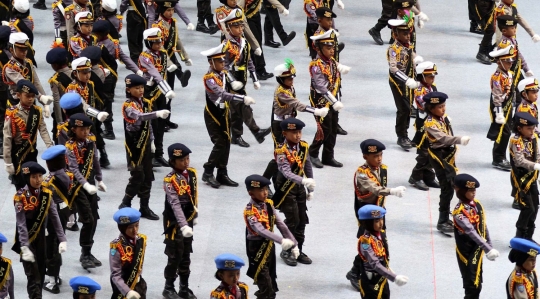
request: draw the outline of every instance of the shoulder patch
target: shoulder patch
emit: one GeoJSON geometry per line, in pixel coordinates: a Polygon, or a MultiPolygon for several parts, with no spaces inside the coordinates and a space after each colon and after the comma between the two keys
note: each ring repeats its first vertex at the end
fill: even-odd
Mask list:
{"type": "Polygon", "coordinates": [[[365,250],[369,249],[370,245],[367,243],[362,243],[362,248],[365,250]]]}
{"type": "Polygon", "coordinates": [[[519,284],[517,287],[517,290],[521,293],[525,292],[525,288],[523,284],[519,284]]]}
{"type": "Polygon", "coordinates": [[[111,248],[110,251],[111,256],[114,256],[116,254],[117,250],[116,248],[111,248]]]}

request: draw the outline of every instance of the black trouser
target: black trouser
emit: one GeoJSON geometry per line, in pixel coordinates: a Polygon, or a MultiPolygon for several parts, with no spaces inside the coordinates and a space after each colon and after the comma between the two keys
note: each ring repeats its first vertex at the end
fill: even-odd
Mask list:
{"type": "Polygon", "coordinates": [[[381,16],[378,20],[376,25],[373,28],[378,31],[380,31],[384,28],[388,26],[388,19],[389,21],[392,16],[393,10],[393,0],[381,0],[382,5],[382,9],[381,16]]]}
{"type": "MultiPolygon", "coordinates": [[[[272,123],[271,127],[271,131],[274,143],[274,148],[276,148],[281,144],[284,142],[284,136],[282,135],[282,131],[280,126],[281,122],[282,121],[273,120],[272,123]]],[[[264,177],[268,179],[272,179],[273,183],[275,184],[276,175],[279,173],[277,163],[274,158],[273,160],[270,160],[263,174],[264,177]]]]}
{"type": "Polygon", "coordinates": [[[183,279],[189,277],[190,273],[190,263],[191,265],[190,255],[192,251],[192,247],[193,237],[185,238],[182,234],[179,227],[177,227],[176,232],[174,236],[174,240],[168,239],[165,240],[166,247],[164,252],[167,257],[167,264],[164,270],[164,276],[166,280],[170,279],[174,281],[178,275],[183,279]]]}
{"type": "Polygon", "coordinates": [[[231,115],[231,128],[232,138],[236,138],[243,135],[243,124],[245,123],[248,128],[253,132],[256,132],[260,130],[255,121],[253,115],[253,109],[249,106],[244,104],[243,101],[231,101],[229,103],[231,115]]]}
{"type": "MultiPolygon", "coordinates": [[[[96,199],[96,195],[91,195],[88,193],[81,187],[74,201],[76,205],[77,210],[79,217],[79,222],[83,223],[80,232],[79,243],[81,247],[92,247],[94,241],[94,237],[99,217],[98,210],[98,204],[96,199]]],[[[88,183],[93,184],[95,183],[89,180],[88,183]]]]}
{"type": "Polygon", "coordinates": [[[520,213],[516,225],[517,230],[521,233],[523,238],[532,238],[535,230],[535,221],[537,216],[539,204],[539,197],[538,186],[535,180],[531,185],[528,193],[521,197],[520,205],[520,213]]]}
{"type": "Polygon", "coordinates": [[[230,139],[228,134],[215,122],[210,114],[205,110],[204,113],[204,118],[206,126],[209,136],[211,140],[214,145],[210,154],[208,160],[204,165],[205,170],[212,170],[212,172],[214,168],[222,169],[226,169],[228,162],[230,150],[230,139]]]}
{"type": "MultiPolygon", "coordinates": [[[[46,261],[46,265],[47,269],[46,273],[48,276],[59,277],[60,269],[62,265],[62,259],[61,255],[58,250],[59,244],[60,242],[56,233],[56,230],[51,219],[50,218],[47,224],[47,229],[49,233],[46,237],[46,247],[47,245],[46,253],[47,257],[46,261]]],[[[63,208],[65,209],[61,209],[57,203],[57,208],[61,224],[65,233],[66,224],[68,220],[71,213],[68,207],[63,208]]]]}
{"type": "Polygon", "coordinates": [[[509,140],[511,136],[511,126],[512,122],[510,118],[503,126],[501,136],[498,144],[495,140],[493,147],[492,154],[494,163],[495,162],[500,162],[504,160],[506,160],[506,153],[508,146],[509,140]]]}
{"type": "MultiPolygon", "coordinates": [[[[280,212],[284,213],[285,217],[284,223],[286,224],[289,230],[293,235],[298,243],[299,250],[302,251],[303,244],[305,239],[305,228],[309,221],[307,214],[306,193],[304,186],[296,184],[288,193],[279,208],[280,212]]],[[[278,183],[275,189],[279,189],[284,180],[284,177],[280,175],[278,178],[278,183]]]]}
{"type": "MultiPolygon", "coordinates": [[[[268,257],[266,262],[260,270],[256,278],[258,290],[254,294],[257,299],[272,299],[276,298],[277,287],[278,286],[274,287],[274,283],[270,271],[269,265],[275,264],[275,252],[273,249],[272,252],[268,257]]],[[[248,256],[256,256],[259,249],[262,241],[254,241],[246,240],[247,246],[248,256]]]]}
{"type": "Polygon", "coordinates": [[[448,177],[446,172],[439,162],[435,160],[430,156],[429,157],[430,162],[435,172],[437,178],[438,178],[440,186],[440,191],[439,212],[442,214],[444,211],[447,215],[450,211],[450,204],[452,199],[454,195],[453,182],[453,178],[448,177]]]}
{"type": "Polygon", "coordinates": [[[131,59],[136,63],[138,62],[139,56],[143,49],[143,31],[146,29],[144,20],[138,15],[136,11],[128,10],[126,17],[127,36],[128,42],[128,47],[130,54],[131,59]]]}
{"type": "Polygon", "coordinates": [[[211,22],[213,14],[212,15],[211,4],[211,0],[197,0],[197,13],[198,23],[204,23],[205,19],[208,23],[208,25],[210,25],[214,23],[213,21],[211,22]]]}
{"type": "Polygon", "coordinates": [[[3,130],[5,119],[5,115],[8,97],[8,92],[9,94],[8,88],[3,84],[1,84],[0,89],[0,128],[2,128],[1,132],[0,133],[0,144],[3,144],[3,139],[4,133],[3,135],[3,130]]]}
{"type": "MultiPolygon", "coordinates": [[[[140,299],[145,299],[148,297],[146,296],[147,290],[147,284],[146,282],[141,275],[140,277],[139,275],[139,282],[136,283],[134,288],[132,289],[140,295],[140,299]]],[[[110,299],[125,298],[114,286],[113,289],[113,293],[110,299]]],[[[111,279],[111,283],[112,285],[112,281],[111,279]]]]}
{"type": "MultiPolygon", "coordinates": [[[[261,19],[260,12],[256,12],[252,17],[247,19],[249,27],[258,43],[262,46],[263,45],[262,40],[262,36],[261,19]]],[[[261,73],[266,71],[265,67],[266,65],[263,52],[260,56],[255,55],[254,52],[255,49],[251,48],[251,57],[255,66],[257,73],[261,73]]]]}
{"type": "MultiPolygon", "coordinates": [[[[426,148],[423,147],[417,150],[417,154],[416,159],[417,162],[415,166],[412,171],[411,176],[415,182],[416,181],[422,180],[425,182],[433,182],[435,179],[435,174],[432,166],[429,160],[429,154],[426,148]]],[[[424,141],[424,145],[428,142],[424,141]]]]}
{"type": "Polygon", "coordinates": [[[266,10],[266,14],[264,23],[264,27],[265,41],[273,41],[273,30],[275,29],[278,36],[282,42],[287,38],[287,33],[285,32],[281,23],[278,9],[274,7],[266,0],[263,0],[266,10]]]}
{"type": "MultiPolygon", "coordinates": [[[[320,147],[324,145],[322,152],[322,161],[328,161],[334,158],[334,149],[336,142],[338,123],[339,114],[334,109],[330,109],[326,117],[324,117],[323,121],[324,122],[320,123],[324,136],[322,140],[317,141],[315,137],[309,149],[309,155],[312,157],[318,157],[319,155],[320,147]]],[[[319,121],[318,117],[315,118],[319,121]]]]}
{"type": "Polygon", "coordinates": [[[395,130],[397,137],[408,137],[408,129],[410,124],[411,104],[409,98],[411,91],[405,84],[395,80],[397,79],[391,77],[389,83],[394,99],[397,110],[396,115],[396,121],[395,130]],[[397,87],[394,83],[395,82],[400,87],[397,87]],[[394,82],[391,81],[394,80],[394,82]]]}
{"type": "Polygon", "coordinates": [[[28,262],[21,259],[19,260],[22,262],[25,274],[27,277],[27,286],[28,298],[36,299],[42,299],[42,289],[46,272],[46,245],[45,228],[43,225],[37,235],[36,239],[30,243],[28,247],[33,254],[36,262],[28,262]]]}
{"type": "MultiPolygon", "coordinates": [[[[371,272],[373,278],[369,279],[365,271],[361,271],[359,279],[359,283],[361,287],[361,299],[389,299],[390,297],[389,281],[385,278],[374,272],[371,272]],[[383,288],[381,293],[381,287],[383,288]]],[[[356,256],[360,259],[358,255],[356,256]]]]}
{"type": "Polygon", "coordinates": [[[476,9],[477,0],[468,0],[468,10],[469,20],[473,22],[479,23],[480,20],[478,15],[476,9]]]}
{"type": "Polygon", "coordinates": [[[108,118],[104,122],[105,128],[108,132],[113,130],[112,124],[113,120],[113,113],[112,104],[114,100],[115,94],[115,90],[117,82],[117,77],[111,74],[105,78],[104,85],[105,90],[104,93],[105,97],[104,101],[105,106],[104,108],[105,112],[109,113],[108,118]]]}
{"type": "MultiPolygon", "coordinates": [[[[152,185],[152,183],[155,179],[153,171],[151,152],[150,148],[150,144],[147,144],[145,152],[142,154],[144,155],[140,165],[134,168],[130,168],[130,176],[129,181],[125,189],[125,196],[132,198],[138,196],[142,203],[144,199],[149,199],[152,185]]],[[[128,157],[128,165],[131,163],[128,157]]]]}
{"type": "Polygon", "coordinates": [[[313,36],[317,29],[318,29],[319,25],[315,23],[309,23],[307,20],[306,25],[306,31],[305,29],[307,47],[308,47],[310,55],[311,58],[314,59],[316,58],[317,53],[313,47],[312,41],[309,37],[313,36]]]}
{"type": "MultiPolygon", "coordinates": [[[[482,264],[479,265],[479,269],[476,264],[473,264],[475,256],[468,256],[466,253],[462,252],[461,253],[468,261],[467,266],[461,259],[458,255],[457,257],[459,269],[461,273],[462,278],[463,286],[465,293],[464,299],[479,299],[482,288],[482,264]],[[479,281],[478,286],[475,286],[475,281],[478,274],[479,276],[479,281]]],[[[480,263],[482,261],[477,261],[480,263]]]]}
{"type": "MultiPolygon", "coordinates": [[[[182,67],[176,56],[176,54],[172,53],[174,54],[170,57],[169,58],[173,64],[174,64],[177,66],[177,70],[176,70],[173,72],[167,72],[167,82],[173,91],[174,89],[176,78],[176,74],[178,73],[182,74],[182,67]]],[[[181,79],[179,78],[178,78],[179,80],[181,79]]]]}
{"type": "MultiPolygon", "coordinates": [[[[36,148],[33,152],[31,151],[27,154],[24,160],[17,163],[13,163],[15,170],[20,166],[21,169],[18,174],[12,176],[12,182],[15,186],[17,191],[25,186],[27,183],[23,175],[22,170],[22,164],[23,164],[30,161],[37,162],[38,151],[36,148]]],[[[17,150],[17,146],[12,146],[11,151],[12,149],[12,158],[16,151],[17,150]]],[[[13,162],[17,161],[18,160],[12,159],[13,162]]]]}
{"type": "Polygon", "coordinates": [[[477,0],[477,5],[476,9],[478,12],[478,17],[480,20],[480,24],[484,29],[484,35],[480,45],[480,49],[483,49],[490,52],[493,46],[492,43],[492,39],[495,32],[494,20],[489,20],[491,19],[491,15],[495,6],[495,2],[491,0],[477,0]],[[488,23],[486,22],[491,21],[488,23]]]}
{"type": "MultiPolygon", "coordinates": [[[[152,129],[154,137],[154,144],[156,149],[154,153],[155,157],[162,157],[164,153],[163,146],[164,130],[165,124],[165,120],[160,118],[156,118],[151,120],[152,129]]],[[[156,111],[168,108],[167,107],[167,101],[164,94],[162,92],[152,103],[152,111],[156,111]]],[[[152,98],[149,93],[158,88],[157,86],[151,87],[145,86],[145,98],[152,98]]]]}

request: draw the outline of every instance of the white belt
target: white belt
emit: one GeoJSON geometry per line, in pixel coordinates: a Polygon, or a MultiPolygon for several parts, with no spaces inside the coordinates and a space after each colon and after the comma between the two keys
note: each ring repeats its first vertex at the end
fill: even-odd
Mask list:
{"type": "Polygon", "coordinates": [[[291,116],[293,115],[289,114],[283,116],[279,116],[275,114],[274,115],[274,120],[281,121],[288,118],[293,117],[291,116]]]}
{"type": "Polygon", "coordinates": [[[67,29],[65,25],[64,26],[60,26],[59,29],[61,31],[66,31],[66,29],[67,29]]]}
{"type": "Polygon", "coordinates": [[[128,6],[127,10],[137,10],[132,6],[128,6]]]}

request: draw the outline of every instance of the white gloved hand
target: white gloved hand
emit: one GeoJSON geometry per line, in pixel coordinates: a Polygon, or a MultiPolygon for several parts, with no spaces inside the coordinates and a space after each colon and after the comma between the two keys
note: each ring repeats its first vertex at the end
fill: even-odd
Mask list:
{"type": "Polygon", "coordinates": [[[138,70],[136,73],[137,75],[142,77],[144,74],[144,72],[142,70],[138,70]]]}
{"type": "Polygon", "coordinates": [[[400,198],[404,196],[406,189],[406,187],[402,186],[397,186],[399,187],[391,188],[390,190],[390,194],[394,196],[396,196],[400,198]]]}
{"type": "Polygon", "coordinates": [[[9,163],[11,164],[5,164],[5,169],[7,173],[8,171],[8,174],[13,175],[15,173],[15,169],[13,165],[14,164],[9,163]]]}
{"type": "Polygon", "coordinates": [[[44,106],[48,105],[52,103],[54,99],[52,96],[45,95],[41,95],[39,99],[39,100],[43,105],[44,106]]]}
{"type": "Polygon", "coordinates": [[[533,77],[534,75],[534,73],[530,70],[526,72],[525,75],[527,77],[533,77]]]}
{"type": "Polygon", "coordinates": [[[173,72],[177,70],[177,66],[174,64],[173,64],[167,68],[168,73],[169,72],[173,72]]]}
{"type": "Polygon", "coordinates": [[[505,124],[506,120],[504,116],[503,112],[496,112],[495,115],[496,113],[495,122],[498,124],[505,124]]]}
{"type": "Polygon", "coordinates": [[[151,144],[151,153],[155,153],[156,149],[156,147],[154,143],[154,141],[152,141],[151,144]]]}
{"type": "Polygon", "coordinates": [[[255,104],[255,100],[252,97],[248,96],[244,96],[244,104],[249,106],[250,105],[255,104]]]}
{"type": "Polygon", "coordinates": [[[192,32],[195,28],[195,27],[193,23],[189,23],[188,25],[187,23],[187,30],[191,30],[192,32]]]}
{"type": "Polygon", "coordinates": [[[348,74],[351,68],[351,67],[344,65],[340,63],[338,63],[337,67],[338,71],[342,74],[348,74]]]}
{"type": "Polygon", "coordinates": [[[171,90],[167,92],[165,96],[167,99],[173,99],[175,96],[175,92],[171,90]]]}
{"type": "Polygon", "coordinates": [[[293,240],[287,238],[283,238],[281,244],[282,249],[286,251],[287,250],[288,250],[294,246],[295,246],[295,244],[293,240]]]}
{"type": "Polygon", "coordinates": [[[315,108],[314,114],[315,116],[319,116],[325,118],[329,111],[329,108],[325,107],[323,108],[315,108]]]}
{"type": "Polygon", "coordinates": [[[102,181],[98,181],[98,190],[104,192],[106,192],[107,191],[107,187],[106,186],[102,181]]]}
{"type": "Polygon", "coordinates": [[[193,226],[197,225],[198,223],[198,218],[194,218],[193,221],[193,226]]]}
{"type": "Polygon", "coordinates": [[[343,102],[339,102],[340,101],[336,102],[336,103],[332,105],[332,108],[337,112],[338,112],[345,106],[341,103],[343,102]]]}
{"type": "Polygon", "coordinates": [[[299,257],[300,253],[299,249],[296,245],[291,251],[291,253],[294,259],[297,259],[299,257]]]}
{"type": "Polygon", "coordinates": [[[423,57],[419,55],[417,55],[414,59],[414,61],[413,59],[414,64],[418,64],[424,61],[423,57]]]}
{"type": "Polygon", "coordinates": [[[231,82],[231,88],[235,91],[237,91],[243,88],[243,86],[244,86],[242,82],[238,81],[235,81],[231,82]]]}
{"type": "Polygon", "coordinates": [[[192,66],[193,64],[192,60],[191,59],[187,59],[185,62],[185,65],[188,66],[192,66]]]}
{"type": "Polygon", "coordinates": [[[461,145],[465,146],[469,143],[470,139],[470,137],[468,136],[462,136],[461,139],[461,145]]]}
{"type": "Polygon", "coordinates": [[[423,21],[420,19],[418,19],[418,23],[417,21],[418,26],[420,29],[424,28],[424,21],[423,21]]]}
{"type": "Polygon", "coordinates": [[[261,86],[259,81],[255,81],[257,82],[253,82],[253,85],[255,90],[259,90],[261,86]]]}
{"type": "Polygon", "coordinates": [[[10,22],[6,21],[2,21],[1,24],[2,22],[2,26],[10,26],[10,22]]]}
{"type": "Polygon", "coordinates": [[[397,275],[394,282],[395,282],[395,284],[399,286],[403,286],[403,285],[407,284],[408,280],[408,277],[403,275],[397,275]]]}
{"type": "Polygon", "coordinates": [[[411,78],[407,79],[405,83],[408,88],[413,89],[414,89],[418,88],[419,84],[418,82],[411,78]]]}
{"type": "Polygon", "coordinates": [[[27,246],[21,246],[21,256],[24,261],[31,262],[35,262],[34,254],[31,251],[27,246]]]}
{"type": "Polygon", "coordinates": [[[310,201],[314,198],[314,192],[309,192],[307,196],[307,200],[310,201]]]}
{"type": "Polygon", "coordinates": [[[532,37],[533,42],[537,43],[538,42],[540,41],[540,35],[536,34],[535,33],[532,37]]]}
{"type": "Polygon", "coordinates": [[[109,69],[105,68],[104,67],[103,71],[105,75],[105,77],[109,76],[111,72],[109,69]]]}
{"type": "Polygon", "coordinates": [[[429,17],[423,12],[420,12],[417,16],[419,19],[425,22],[428,22],[429,21],[429,17]]]}
{"type": "Polygon", "coordinates": [[[302,185],[303,185],[310,190],[314,190],[316,186],[315,180],[311,178],[303,178],[302,181],[302,185]]]}
{"type": "Polygon", "coordinates": [[[99,112],[97,115],[97,119],[101,122],[103,122],[108,118],[109,114],[106,112],[99,112]]]}
{"type": "Polygon", "coordinates": [[[90,195],[93,195],[97,193],[97,188],[93,185],[87,182],[83,185],[83,189],[87,191],[90,195]]]}
{"type": "Polygon", "coordinates": [[[540,164],[539,163],[535,163],[534,167],[534,171],[535,170],[539,171],[540,169],[540,164]]]}
{"type": "Polygon", "coordinates": [[[262,49],[259,47],[255,49],[254,52],[255,55],[260,56],[262,55],[262,49]]]}
{"type": "Polygon", "coordinates": [[[486,258],[487,256],[488,260],[493,261],[498,257],[499,257],[500,254],[499,253],[496,249],[492,249],[486,254],[486,258]]]}
{"type": "Polygon", "coordinates": [[[43,115],[45,118],[49,118],[51,114],[49,105],[44,105],[43,108],[43,115]]]}
{"type": "Polygon", "coordinates": [[[67,242],[60,242],[58,249],[60,254],[61,254],[67,251],[67,242]]]}
{"type": "Polygon", "coordinates": [[[126,299],[140,299],[141,297],[139,293],[133,290],[130,290],[126,295],[126,299]]]}
{"type": "Polygon", "coordinates": [[[284,16],[288,16],[289,15],[289,11],[286,9],[282,9],[284,10],[280,11],[280,15],[281,14],[284,16]]]}
{"type": "Polygon", "coordinates": [[[55,43],[59,44],[63,44],[63,40],[61,38],[57,37],[56,39],[55,37],[55,43]]]}
{"type": "Polygon", "coordinates": [[[170,111],[168,110],[162,109],[164,110],[160,110],[156,111],[156,115],[158,118],[165,119],[170,115],[170,111]]]}
{"type": "Polygon", "coordinates": [[[183,236],[183,237],[188,238],[193,236],[193,230],[190,226],[186,225],[186,226],[181,227],[181,232],[183,236]]]}
{"type": "Polygon", "coordinates": [[[63,200],[60,204],[59,202],[59,209],[61,210],[67,207],[67,205],[63,200]]]}
{"type": "Polygon", "coordinates": [[[342,0],[337,0],[337,4],[338,8],[342,9],[342,11],[345,7],[344,2],[343,4],[342,0]]]}

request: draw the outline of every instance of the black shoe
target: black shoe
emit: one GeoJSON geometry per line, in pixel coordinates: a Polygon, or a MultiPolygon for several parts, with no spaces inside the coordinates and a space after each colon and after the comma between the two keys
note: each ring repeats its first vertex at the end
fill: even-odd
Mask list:
{"type": "Polygon", "coordinates": [[[104,130],[101,134],[101,136],[105,139],[111,140],[115,140],[115,136],[114,131],[104,130]]]}
{"type": "Polygon", "coordinates": [[[324,167],[322,163],[318,157],[314,157],[310,156],[310,159],[313,166],[317,168],[322,168],[324,167]]]}
{"type": "Polygon", "coordinates": [[[287,46],[295,37],[296,36],[296,32],[295,31],[291,31],[291,33],[287,35],[287,36],[283,41],[282,39],[283,45],[283,46],[287,46]]]}
{"type": "Polygon", "coordinates": [[[479,50],[479,52],[477,54],[476,59],[480,61],[482,63],[487,65],[491,65],[492,64],[491,57],[490,59],[489,55],[485,54],[485,52],[481,50],[479,50]]]}
{"type": "Polygon", "coordinates": [[[239,185],[239,184],[228,177],[228,175],[226,171],[222,173],[218,170],[218,173],[216,177],[216,181],[220,183],[221,185],[233,187],[238,187],[239,185]]]}
{"type": "Polygon", "coordinates": [[[297,259],[298,264],[299,263],[306,264],[312,264],[312,260],[305,254],[306,253],[300,252],[300,254],[297,259]]]}
{"type": "Polygon", "coordinates": [[[494,161],[493,160],[492,164],[495,168],[507,171],[510,171],[511,169],[511,167],[510,162],[505,159],[503,160],[498,162],[494,161]]]}
{"type": "Polygon", "coordinates": [[[3,144],[0,144],[0,158],[3,158],[4,155],[3,144]]]}
{"type": "Polygon", "coordinates": [[[158,220],[160,219],[158,215],[157,215],[148,207],[141,207],[139,210],[141,214],[141,217],[146,218],[150,220],[158,220]]]}
{"type": "Polygon", "coordinates": [[[353,287],[356,291],[360,292],[359,280],[358,276],[354,273],[353,273],[351,269],[346,275],[346,277],[350,282],[353,287]]]}
{"type": "Polygon", "coordinates": [[[286,251],[282,250],[280,254],[280,256],[284,261],[287,265],[292,266],[296,266],[297,264],[297,260],[291,255],[289,251],[286,251]]]}
{"type": "Polygon", "coordinates": [[[162,157],[164,156],[161,156],[153,158],[162,165],[161,166],[165,167],[169,167],[169,165],[168,161],[167,161],[162,157]]]}
{"type": "Polygon", "coordinates": [[[265,71],[258,73],[257,74],[257,78],[260,80],[266,80],[273,77],[274,75],[273,73],[269,73],[265,71]]]}
{"type": "Polygon", "coordinates": [[[239,137],[233,138],[231,141],[232,144],[236,144],[240,146],[241,147],[246,147],[246,148],[250,146],[247,142],[246,143],[240,135],[239,137]]]}
{"type": "Polygon", "coordinates": [[[210,29],[203,23],[197,23],[196,30],[197,31],[204,33],[210,33],[210,29]]]}
{"type": "Polygon", "coordinates": [[[92,262],[93,262],[96,267],[98,267],[102,266],[102,262],[98,260],[95,256],[92,255],[94,254],[90,254],[90,258],[92,262]]]}
{"type": "Polygon", "coordinates": [[[381,45],[385,44],[384,43],[381,37],[380,32],[381,31],[377,31],[375,28],[371,28],[368,32],[372,37],[376,44],[381,45]]]}
{"type": "Polygon", "coordinates": [[[76,223],[70,227],[67,227],[66,225],[66,229],[72,231],[79,231],[79,227],[77,223],[76,223]]]}
{"type": "Polygon", "coordinates": [[[180,82],[182,87],[186,87],[191,76],[191,71],[189,70],[187,70],[181,73],[183,74],[178,78],[180,82]]]}
{"type": "Polygon", "coordinates": [[[165,288],[162,293],[163,298],[168,299],[182,299],[176,292],[176,291],[173,286],[172,290],[171,288],[165,288]]]}
{"type": "Polygon", "coordinates": [[[397,144],[403,148],[403,149],[407,151],[413,147],[411,140],[407,137],[398,137],[397,144]]]}
{"type": "Polygon", "coordinates": [[[180,291],[178,293],[179,297],[183,299],[197,299],[197,297],[193,294],[192,290],[187,287],[181,287],[180,291]]]}
{"type": "Polygon", "coordinates": [[[84,269],[95,268],[95,266],[91,259],[89,255],[82,255],[82,253],[79,260],[81,264],[81,265],[84,269]]]}
{"type": "Polygon", "coordinates": [[[170,121],[169,120],[166,124],[172,129],[176,129],[178,128],[178,124],[170,121]]]}
{"type": "Polygon", "coordinates": [[[520,206],[518,202],[515,200],[514,200],[512,204],[512,208],[518,210],[520,210],[520,206]]]}
{"type": "Polygon", "coordinates": [[[265,41],[264,45],[272,48],[279,48],[281,45],[281,43],[273,41],[274,40],[268,40],[266,41],[265,41]]]}
{"type": "Polygon", "coordinates": [[[337,133],[339,135],[348,135],[348,132],[346,131],[338,124],[337,133]]]}
{"type": "Polygon", "coordinates": [[[343,164],[337,161],[333,158],[329,159],[331,160],[327,160],[323,159],[321,164],[333,167],[339,167],[337,168],[343,167],[343,164]]]}
{"type": "Polygon", "coordinates": [[[342,53],[340,52],[345,48],[345,44],[341,42],[339,43],[338,44],[338,53],[342,53]]]}
{"type": "Polygon", "coordinates": [[[214,173],[208,173],[204,172],[202,177],[202,181],[205,182],[213,188],[219,188],[221,184],[216,180],[213,174],[214,173]]]}
{"type": "Polygon", "coordinates": [[[43,10],[47,10],[47,8],[44,2],[35,2],[37,3],[33,4],[33,8],[43,10]]]}
{"type": "Polygon", "coordinates": [[[118,207],[118,209],[126,208],[127,207],[131,207],[131,203],[127,204],[129,203],[122,202],[118,207]]]}
{"type": "Polygon", "coordinates": [[[256,132],[252,132],[256,139],[259,144],[263,143],[265,139],[264,137],[271,133],[271,128],[269,127],[266,129],[258,129],[260,130],[256,132]]]}
{"type": "Polygon", "coordinates": [[[154,159],[153,157],[152,162],[153,167],[162,167],[162,165],[158,160],[157,161],[155,157],[154,159]]]}
{"type": "Polygon", "coordinates": [[[440,186],[439,182],[435,177],[433,180],[429,181],[425,181],[425,183],[428,187],[433,188],[440,188],[440,186]]]}
{"type": "Polygon", "coordinates": [[[415,181],[411,176],[408,181],[408,182],[416,188],[420,190],[425,191],[429,190],[429,187],[425,184],[423,180],[415,181]]]}
{"type": "Polygon", "coordinates": [[[99,161],[100,166],[103,168],[108,168],[106,167],[110,166],[110,162],[106,153],[103,153],[100,158],[99,161]]]}
{"type": "Polygon", "coordinates": [[[437,230],[441,231],[443,233],[453,233],[454,231],[453,225],[452,225],[447,222],[443,222],[445,223],[438,223],[437,226],[437,230]]]}
{"type": "Polygon", "coordinates": [[[167,125],[165,125],[164,128],[164,132],[169,132],[170,131],[170,127],[167,125]]]}
{"type": "Polygon", "coordinates": [[[58,294],[60,293],[59,286],[58,284],[54,284],[52,287],[48,287],[48,284],[44,284],[43,289],[49,292],[54,294],[58,294]]]}
{"type": "Polygon", "coordinates": [[[209,30],[209,34],[212,35],[219,31],[219,29],[217,25],[216,24],[212,24],[208,26],[209,30]]]}
{"type": "Polygon", "coordinates": [[[484,30],[482,30],[481,26],[475,22],[473,21],[471,21],[470,24],[470,32],[473,33],[480,34],[484,34],[484,30]]]}

